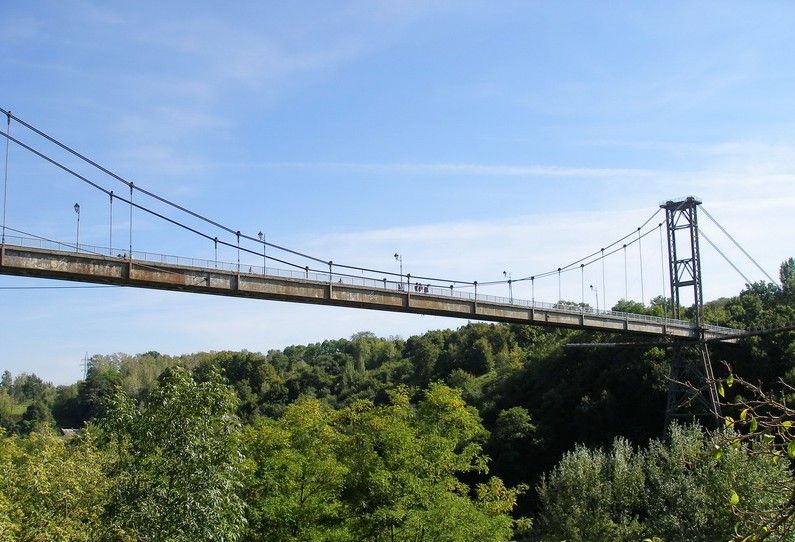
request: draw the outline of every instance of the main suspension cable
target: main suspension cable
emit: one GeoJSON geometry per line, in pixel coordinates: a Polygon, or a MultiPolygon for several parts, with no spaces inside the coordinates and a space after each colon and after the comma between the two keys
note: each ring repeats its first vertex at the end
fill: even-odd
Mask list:
{"type": "MultiPolygon", "coordinates": [[[[139,186],[108,169],[53,137],[0,107],[0,111],[35,133],[118,181],[144,194],[172,207],[234,235],[238,231],[231,228],[156,194],[139,186]]],[[[271,243],[266,245],[320,263],[327,263],[327,261],[310,255],[298,252],[288,248],[271,243]]],[[[242,237],[248,240],[262,242],[252,236],[241,234],[242,237]]]]}
{"type": "MultiPolygon", "coordinates": [[[[12,141],[22,147],[104,193],[130,205],[131,214],[134,207],[214,242],[237,249],[237,244],[232,244],[218,239],[176,220],[154,211],[141,204],[133,203],[133,194],[135,190],[156,200],[238,237],[263,245],[263,253],[254,251],[241,247],[241,251],[262,256],[268,246],[315,262],[340,268],[397,277],[400,273],[343,264],[338,264],[301,252],[247,235],[165,198],[138,186],[108,169],[41,130],[14,115],[1,107],[0,112],[6,114],[9,125],[12,118],[23,126],[69,153],[129,187],[131,193],[129,200],[115,194],[17,139],[6,133],[6,147],[12,141]]],[[[604,253],[608,249],[624,241],[647,225],[661,210],[657,209],[640,227],[603,248],[556,270],[512,280],[512,282],[531,280],[574,269],[577,264],[587,266],[612,254],[617,251],[604,253]],[[591,258],[601,254],[599,258],[591,258]]],[[[466,286],[474,285],[474,281],[468,281],[421,276],[414,276],[418,279],[435,281],[466,286]]],[[[305,270],[309,267],[303,266],[271,256],[271,260],[305,270]]],[[[505,284],[505,280],[481,282],[480,285],[497,284],[505,284]]],[[[626,243],[623,248],[641,239],[647,234],[639,235],[638,239],[626,243]]],[[[131,219],[130,250],[132,253],[132,220],[131,219]]]]}
{"type": "Polygon", "coordinates": [[[11,113],[7,111],[7,123],[5,157],[5,162],[4,167],[5,171],[4,176],[3,199],[2,222],[2,239],[0,242],[5,243],[6,216],[7,208],[7,194],[8,174],[9,152],[9,141],[11,117],[11,113]]]}
{"type": "Polygon", "coordinates": [[[777,281],[770,276],[750,255],[717,221],[702,205],[701,209],[706,215],[742,252],[773,284],[777,284],[777,281]]]}
{"type": "MultiPolygon", "coordinates": [[[[132,225],[132,208],[138,209],[204,238],[231,248],[237,249],[237,245],[218,239],[179,221],[166,216],[132,200],[135,186],[130,183],[130,199],[126,198],[114,193],[112,197],[130,206],[130,221],[132,225]]],[[[108,190],[52,158],[12,136],[0,133],[11,141],[81,181],[111,197],[112,191],[108,190]]],[[[271,256],[268,259],[302,270],[307,270],[307,266],[301,265],[271,256]]],[[[423,280],[430,280],[442,283],[464,283],[464,281],[452,280],[422,276],[415,276],[415,278],[423,280]]],[[[335,266],[348,269],[353,269],[389,275],[397,275],[394,273],[384,272],[339,264],[334,264],[335,266]]],[[[240,246],[241,251],[262,257],[262,253],[240,246]]],[[[132,255],[132,228],[130,234],[130,252],[132,255]]],[[[330,263],[325,261],[313,259],[325,264],[330,263]]],[[[356,276],[336,273],[341,276],[356,276]]],[[[269,246],[278,246],[269,243],[269,246]]],[[[289,251],[297,254],[301,254],[294,251],[289,251]]]]}
{"type": "Polygon", "coordinates": [[[704,233],[703,230],[699,230],[699,235],[703,237],[712,246],[737,273],[741,275],[749,286],[752,282],[746,275],[742,273],[739,269],[704,233]]]}
{"type": "MultiPolygon", "coordinates": [[[[161,202],[236,236],[239,232],[231,228],[138,186],[106,168],[39,129],[13,115],[0,107],[0,112],[6,113],[22,125],[66,151],[129,187],[131,192],[131,200],[133,190],[138,191],[161,202]]],[[[268,246],[315,262],[327,265],[329,261],[270,242],[267,242],[240,232],[240,237],[263,245],[263,250],[268,246]]],[[[9,139],[29,151],[72,174],[109,195],[109,191],[81,176],[40,152],[25,144],[17,139],[10,137],[9,139]]],[[[400,276],[400,274],[390,271],[367,268],[337,263],[334,267],[391,276],[400,276]]],[[[415,278],[458,284],[471,284],[471,281],[420,276],[415,278]]],[[[270,259],[304,269],[305,267],[272,257],[270,259]]],[[[122,202],[126,200],[117,196],[122,202]]]]}

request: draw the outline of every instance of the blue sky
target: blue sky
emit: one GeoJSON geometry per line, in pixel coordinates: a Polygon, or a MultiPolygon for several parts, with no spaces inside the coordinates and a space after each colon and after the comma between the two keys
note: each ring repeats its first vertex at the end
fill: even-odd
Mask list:
{"type": "MultiPolygon", "coordinates": [[[[795,249],[795,100],[795,6],[788,2],[557,3],[515,2],[202,2],[4,2],[0,14],[0,105],[145,187],[251,234],[264,230],[272,241],[338,261],[396,270],[392,254],[402,252],[407,271],[482,280],[498,279],[506,268],[518,277],[553,269],[632,230],[665,199],[694,193],[771,274],[795,249]]],[[[124,289],[0,291],[0,370],[33,371],[59,383],[75,380],[83,354],[156,350],[171,354],[226,348],[264,351],[296,343],[348,336],[362,330],[404,337],[427,329],[461,325],[455,320],[124,289]]],[[[7,222],[15,228],[70,241],[74,234],[73,202],[81,202],[81,242],[107,245],[107,201],[13,145],[10,149],[7,222]]],[[[211,259],[208,245],[144,217],[135,218],[136,248],[211,259]]],[[[735,294],[742,288],[742,279],[708,247],[704,249],[706,297],[735,294]]],[[[646,299],[660,294],[659,245],[645,245],[646,299]]],[[[707,223],[704,228],[754,281],[764,277],[707,223]]],[[[608,305],[623,294],[623,261],[609,264],[608,305]]],[[[0,287],[57,284],[0,276],[0,287]]],[[[558,284],[537,285],[537,298],[554,302],[558,284]]],[[[126,238],[128,223],[118,209],[113,240],[126,238]]],[[[577,278],[564,285],[564,298],[579,299],[577,278]]],[[[48,151],[48,147],[12,125],[12,132],[48,151]]],[[[629,297],[641,299],[637,281],[632,281],[629,297]]],[[[522,284],[515,295],[530,297],[522,284]]]]}

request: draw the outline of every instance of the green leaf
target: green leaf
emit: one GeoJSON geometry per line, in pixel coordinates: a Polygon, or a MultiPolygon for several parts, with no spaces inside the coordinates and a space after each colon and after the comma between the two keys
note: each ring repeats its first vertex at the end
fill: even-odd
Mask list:
{"type": "Polygon", "coordinates": [[[729,500],[729,501],[732,506],[736,506],[740,503],[740,498],[736,491],[732,490],[729,500]]]}
{"type": "Polygon", "coordinates": [[[795,441],[791,441],[788,443],[787,450],[788,456],[793,459],[795,459],[795,441]]]}
{"type": "Polygon", "coordinates": [[[734,378],[733,374],[729,374],[726,379],[726,383],[727,387],[731,388],[733,386],[734,382],[734,378]]]}
{"type": "Polygon", "coordinates": [[[718,393],[721,397],[725,397],[725,391],[724,387],[722,383],[718,383],[718,385],[717,389],[718,393]]]}
{"type": "Polygon", "coordinates": [[[735,423],[734,419],[730,416],[726,416],[724,420],[724,424],[726,428],[733,428],[735,423]]]}
{"type": "Polygon", "coordinates": [[[752,433],[756,432],[758,428],[758,423],[756,419],[752,417],[750,421],[749,427],[749,431],[752,433]]]}
{"type": "Polygon", "coordinates": [[[786,420],[781,423],[781,427],[789,429],[792,425],[792,421],[786,420]]]}
{"type": "Polygon", "coordinates": [[[742,410],[740,414],[740,420],[745,421],[746,421],[749,410],[750,409],[746,408],[742,410]]]}

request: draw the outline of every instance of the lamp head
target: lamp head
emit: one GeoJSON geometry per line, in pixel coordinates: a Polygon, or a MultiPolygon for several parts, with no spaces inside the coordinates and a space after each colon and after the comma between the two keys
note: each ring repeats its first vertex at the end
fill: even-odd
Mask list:
{"type": "Polygon", "coordinates": [[[80,205],[77,203],[74,204],[74,209],[77,214],[81,213],[80,212],[80,205]]]}

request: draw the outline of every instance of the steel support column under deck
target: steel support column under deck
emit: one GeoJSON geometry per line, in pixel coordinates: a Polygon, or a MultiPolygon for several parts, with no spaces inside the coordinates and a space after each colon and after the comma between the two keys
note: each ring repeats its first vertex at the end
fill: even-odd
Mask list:
{"type": "Polygon", "coordinates": [[[721,417],[720,406],[707,345],[703,340],[695,343],[685,343],[677,342],[672,345],[672,358],[666,407],[665,426],[675,419],[689,419],[698,418],[706,420],[715,420],[721,417]]]}

